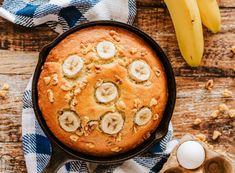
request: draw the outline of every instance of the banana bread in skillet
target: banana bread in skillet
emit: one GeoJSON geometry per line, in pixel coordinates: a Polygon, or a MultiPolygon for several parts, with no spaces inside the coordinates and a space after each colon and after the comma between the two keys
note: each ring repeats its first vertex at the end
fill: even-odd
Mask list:
{"type": "Polygon", "coordinates": [[[47,125],[55,136],[65,145],[77,151],[92,155],[101,156],[109,156],[128,151],[136,147],[149,137],[152,132],[157,128],[161,120],[167,103],[168,95],[167,81],[163,65],[152,48],[142,39],[133,33],[122,28],[109,26],[93,26],[75,32],[64,39],[51,50],[47,57],[42,69],[38,83],[38,103],[43,116],[47,125]]]}

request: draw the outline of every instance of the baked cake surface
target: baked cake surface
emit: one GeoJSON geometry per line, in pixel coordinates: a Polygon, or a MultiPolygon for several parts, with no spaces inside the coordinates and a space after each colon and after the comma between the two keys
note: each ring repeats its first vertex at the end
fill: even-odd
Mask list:
{"type": "Polygon", "coordinates": [[[63,143],[69,147],[80,152],[100,156],[107,156],[116,154],[130,150],[143,142],[157,127],[162,118],[166,106],[168,94],[167,87],[167,82],[163,66],[155,53],[149,45],[136,35],[122,28],[107,26],[95,26],[80,30],[68,36],[51,50],[43,66],[38,83],[38,103],[43,116],[48,126],[54,135],[63,143]]]}

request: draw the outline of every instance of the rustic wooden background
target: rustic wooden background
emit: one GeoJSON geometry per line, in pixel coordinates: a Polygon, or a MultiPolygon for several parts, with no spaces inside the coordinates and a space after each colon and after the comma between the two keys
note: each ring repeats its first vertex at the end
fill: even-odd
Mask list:
{"type": "MultiPolygon", "coordinates": [[[[190,133],[195,134],[202,133],[207,136],[207,141],[218,149],[225,151],[234,159],[235,157],[235,144],[234,121],[228,118],[220,118],[217,120],[212,120],[209,116],[213,110],[217,109],[219,103],[225,103],[231,108],[235,109],[235,55],[229,49],[235,45],[235,0],[219,0],[222,18],[222,31],[218,34],[212,34],[204,28],[205,44],[205,53],[200,67],[192,69],[188,66],[182,58],[178,48],[173,26],[167,9],[162,1],[146,0],[137,0],[138,12],[134,25],[140,28],[154,38],[162,47],[168,56],[172,64],[176,76],[177,86],[177,101],[173,118],[174,134],[177,139],[186,133],[190,133]],[[210,79],[213,79],[215,84],[214,89],[210,92],[204,89],[205,82],[210,79]],[[226,88],[233,91],[233,97],[227,99],[222,97],[221,92],[226,88]],[[215,129],[221,131],[222,135],[218,141],[211,141],[212,133],[215,129]],[[203,122],[200,128],[194,128],[192,124],[195,118],[201,118],[203,122]]],[[[20,26],[15,25],[1,18],[0,19],[0,83],[8,83],[10,86],[9,96],[6,100],[0,99],[0,172],[4,172],[25,173],[26,169],[22,150],[21,127],[22,95],[27,83],[33,72],[38,58],[38,53],[43,46],[53,40],[58,35],[52,31],[45,25],[30,29],[20,26]]],[[[3,0],[0,0],[1,5],[3,0]]]]}

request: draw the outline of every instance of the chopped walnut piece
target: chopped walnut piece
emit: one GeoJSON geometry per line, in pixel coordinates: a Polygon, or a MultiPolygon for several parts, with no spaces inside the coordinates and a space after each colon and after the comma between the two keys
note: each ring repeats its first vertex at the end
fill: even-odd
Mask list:
{"type": "Polygon", "coordinates": [[[86,46],[84,42],[81,42],[80,45],[81,50],[82,49],[86,48],[86,46]]]}
{"type": "Polygon", "coordinates": [[[222,93],[223,96],[226,97],[231,97],[232,95],[232,91],[231,91],[227,89],[225,89],[222,93]]]}
{"type": "Polygon", "coordinates": [[[219,131],[215,130],[213,133],[212,139],[215,140],[217,139],[222,135],[219,131]]]}
{"type": "Polygon", "coordinates": [[[210,81],[209,79],[205,85],[205,89],[209,90],[213,90],[212,89],[214,85],[214,82],[211,78],[210,81]]]}
{"type": "Polygon", "coordinates": [[[67,83],[65,83],[61,85],[60,88],[64,91],[68,91],[72,89],[73,87],[67,83]]]}
{"type": "Polygon", "coordinates": [[[119,84],[122,84],[122,79],[117,75],[113,76],[116,78],[116,82],[119,84]]]}
{"type": "Polygon", "coordinates": [[[143,136],[143,140],[144,138],[145,140],[149,138],[151,135],[149,132],[147,133],[143,136]]]}
{"type": "Polygon", "coordinates": [[[64,97],[65,101],[69,103],[73,98],[73,93],[71,92],[67,92],[69,93],[66,93],[64,97]]]}
{"type": "Polygon", "coordinates": [[[159,77],[161,73],[160,69],[159,69],[156,67],[154,67],[154,72],[157,77],[159,77]]]}
{"type": "Polygon", "coordinates": [[[120,42],[120,40],[121,40],[119,36],[115,35],[114,34],[113,38],[115,41],[120,42]]]}
{"type": "Polygon", "coordinates": [[[129,63],[129,61],[127,57],[120,59],[118,62],[121,66],[126,67],[129,63]]]}
{"type": "Polygon", "coordinates": [[[71,102],[72,107],[73,106],[75,106],[79,103],[78,102],[76,98],[73,98],[71,102]]]}
{"type": "Polygon", "coordinates": [[[135,125],[133,128],[133,132],[136,133],[137,133],[137,127],[135,125]]]}
{"type": "Polygon", "coordinates": [[[131,111],[134,113],[136,113],[138,110],[139,109],[133,108],[131,111]]]}
{"type": "Polygon", "coordinates": [[[51,78],[52,77],[48,76],[43,78],[44,79],[44,83],[47,85],[49,85],[51,78]]]}
{"type": "Polygon", "coordinates": [[[200,133],[194,136],[196,137],[196,138],[201,141],[205,142],[206,140],[206,136],[204,134],[200,133]]]}
{"type": "Polygon", "coordinates": [[[234,118],[235,116],[235,109],[232,109],[228,111],[228,114],[230,118],[234,118]]]}
{"type": "Polygon", "coordinates": [[[87,64],[86,67],[87,72],[91,72],[93,65],[93,63],[89,64],[87,64]]]}
{"type": "Polygon", "coordinates": [[[121,40],[119,35],[116,31],[112,30],[109,32],[109,33],[115,41],[119,42],[121,40]]]}
{"type": "Polygon", "coordinates": [[[116,141],[119,142],[122,140],[122,134],[120,133],[119,132],[116,138],[116,141]]]}
{"type": "Polygon", "coordinates": [[[126,109],[126,105],[124,101],[120,100],[116,103],[116,108],[121,111],[124,111],[126,109]]]}
{"type": "Polygon", "coordinates": [[[124,51],[123,50],[119,48],[118,51],[118,57],[124,57],[125,55],[124,51]]]}
{"type": "Polygon", "coordinates": [[[51,103],[55,102],[54,101],[54,95],[52,90],[50,89],[48,89],[47,92],[48,99],[50,102],[51,103]]]}
{"type": "Polygon", "coordinates": [[[95,67],[95,71],[96,73],[100,73],[102,68],[101,65],[95,64],[94,67],[95,67]]]}
{"type": "Polygon", "coordinates": [[[193,124],[196,125],[202,124],[200,123],[202,122],[201,119],[197,118],[195,119],[193,124]]]}
{"type": "Polygon", "coordinates": [[[70,138],[71,140],[76,142],[79,138],[77,135],[71,135],[70,138]]]}
{"type": "Polygon", "coordinates": [[[84,56],[85,55],[92,50],[93,47],[91,43],[86,43],[81,50],[81,52],[84,56]]]}
{"type": "Polygon", "coordinates": [[[119,60],[118,62],[120,65],[125,67],[127,64],[123,61],[125,60],[120,59],[122,60],[119,60]]]}
{"type": "Polygon", "coordinates": [[[145,48],[142,48],[141,51],[141,56],[143,56],[147,55],[147,52],[145,48]]]}
{"type": "Polygon", "coordinates": [[[138,51],[138,49],[136,48],[131,48],[130,53],[133,55],[137,53],[138,51]]]}
{"type": "Polygon", "coordinates": [[[88,136],[90,134],[88,132],[84,130],[84,136],[88,136]]]}
{"type": "Polygon", "coordinates": [[[116,112],[116,111],[115,107],[112,107],[111,110],[111,112],[116,112]]]}
{"type": "Polygon", "coordinates": [[[0,90],[0,98],[5,99],[6,99],[6,97],[8,93],[8,91],[4,90],[0,90]]]}
{"type": "MultiPolygon", "coordinates": [[[[95,130],[96,127],[98,126],[99,122],[95,120],[92,120],[87,123],[87,127],[86,131],[89,133],[90,133],[95,130]]],[[[86,126],[85,125],[85,127],[86,127],[86,126]]]]}
{"type": "Polygon", "coordinates": [[[88,116],[84,116],[84,121],[86,122],[90,121],[90,118],[88,116]]]}
{"type": "Polygon", "coordinates": [[[81,89],[79,88],[75,88],[74,93],[75,96],[79,94],[80,92],[81,94],[81,89]]]}
{"type": "Polygon", "coordinates": [[[101,86],[104,81],[102,79],[98,79],[95,85],[96,88],[101,86]]]}
{"type": "Polygon", "coordinates": [[[123,149],[120,147],[115,147],[110,149],[112,150],[111,151],[115,152],[119,152],[123,149]]]}
{"type": "Polygon", "coordinates": [[[9,85],[6,83],[4,83],[1,89],[2,90],[8,91],[9,89],[9,85]]]}
{"type": "Polygon", "coordinates": [[[113,146],[114,145],[113,141],[111,141],[107,140],[107,144],[105,145],[109,146],[113,146]]]}
{"type": "Polygon", "coordinates": [[[210,116],[213,118],[217,118],[219,116],[220,112],[219,110],[216,110],[212,112],[210,116]]]}
{"type": "Polygon", "coordinates": [[[53,74],[52,77],[52,85],[57,85],[58,83],[58,74],[53,74]]]}
{"type": "Polygon", "coordinates": [[[86,145],[90,148],[94,148],[95,146],[95,144],[90,142],[86,143],[86,145]]]}
{"type": "Polygon", "coordinates": [[[78,85],[81,90],[85,89],[88,83],[88,81],[86,80],[83,81],[78,84],[78,85]]]}
{"type": "Polygon", "coordinates": [[[231,50],[235,55],[235,44],[234,46],[232,46],[231,50]]]}
{"type": "Polygon", "coordinates": [[[141,104],[141,100],[137,98],[138,99],[134,99],[134,108],[139,108],[139,107],[141,104]]]}
{"type": "Polygon", "coordinates": [[[220,104],[218,108],[220,112],[224,113],[224,112],[229,110],[228,106],[226,104],[222,103],[223,104],[220,104]]]}
{"type": "Polygon", "coordinates": [[[116,31],[112,30],[111,29],[109,33],[111,36],[118,35],[118,33],[116,31]]]}
{"type": "Polygon", "coordinates": [[[149,86],[153,83],[152,82],[148,80],[148,82],[147,80],[144,84],[144,86],[149,86]]]}
{"type": "Polygon", "coordinates": [[[159,114],[157,113],[153,115],[153,120],[158,120],[159,118],[159,114]]]}
{"type": "Polygon", "coordinates": [[[79,130],[75,132],[78,136],[80,136],[84,135],[84,130],[82,128],[80,129],[79,130]]]}
{"type": "Polygon", "coordinates": [[[96,120],[92,120],[88,122],[89,127],[90,126],[97,125],[100,123],[96,120]]]}
{"type": "Polygon", "coordinates": [[[154,98],[153,97],[150,101],[149,105],[150,107],[155,106],[158,104],[158,101],[154,98]]]}

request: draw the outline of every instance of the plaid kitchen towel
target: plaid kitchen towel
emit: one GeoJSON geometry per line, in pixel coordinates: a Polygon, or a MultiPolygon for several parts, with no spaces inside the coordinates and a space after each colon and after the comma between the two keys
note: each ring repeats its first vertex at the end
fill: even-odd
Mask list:
{"type": "Polygon", "coordinates": [[[56,31],[59,33],[61,33],[78,24],[82,22],[98,20],[113,20],[120,21],[126,23],[132,24],[136,13],[136,7],[135,0],[72,0],[4,0],[2,5],[0,8],[0,16],[14,23],[28,27],[33,27],[41,24],[46,23],[56,31]]]}
{"type": "MultiPolygon", "coordinates": [[[[46,23],[56,31],[61,33],[82,22],[98,20],[114,20],[132,24],[136,13],[136,7],[135,0],[115,0],[117,1],[109,0],[5,0],[0,8],[0,16],[14,23],[22,25],[27,27],[31,27],[46,23]]],[[[80,161],[76,161],[68,163],[57,172],[62,173],[141,173],[158,172],[167,158],[170,152],[177,142],[178,141],[170,141],[173,133],[172,126],[170,125],[169,130],[165,138],[151,149],[150,152],[143,155],[124,162],[123,164],[109,166],[87,163],[80,161]]],[[[23,100],[22,127],[22,137],[25,159],[28,173],[37,173],[41,172],[48,162],[50,158],[51,149],[50,142],[41,129],[35,117],[34,112],[32,107],[31,92],[32,79],[31,79],[24,93],[23,100]]]]}
{"type": "MultiPolygon", "coordinates": [[[[99,165],[90,163],[86,163],[81,161],[75,161],[68,163],[59,170],[58,173],[155,173],[160,170],[167,159],[169,154],[178,142],[175,140],[170,141],[172,137],[173,133],[173,129],[170,123],[168,132],[161,142],[157,143],[149,152],[145,154],[126,161],[124,163],[116,165],[99,165]]],[[[31,79],[24,93],[23,100],[22,126],[22,136],[24,152],[28,173],[37,173],[41,172],[48,162],[50,158],[51,148],[49,139],[45,135],[39,125],[36,119],[32,105],[31,94],[32,79],[31,79]]]]}

